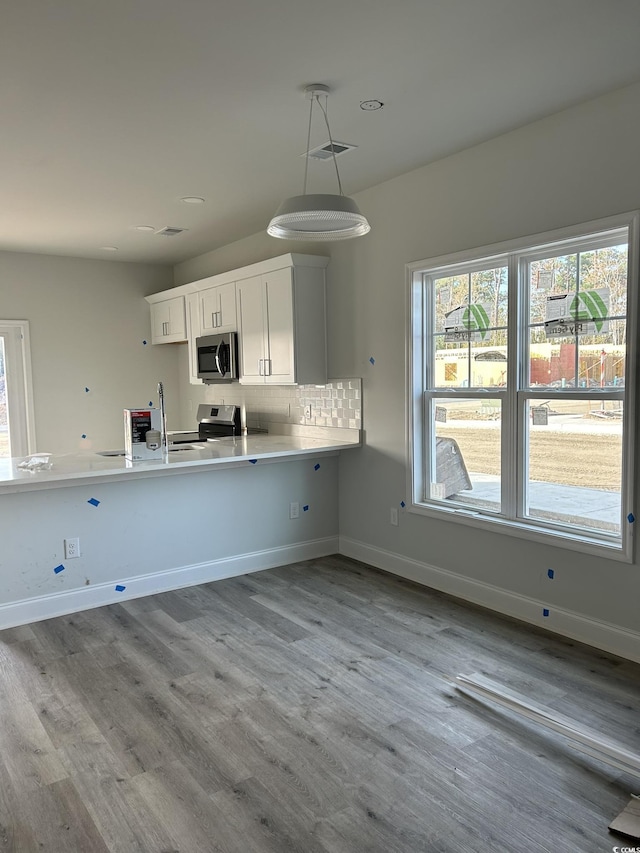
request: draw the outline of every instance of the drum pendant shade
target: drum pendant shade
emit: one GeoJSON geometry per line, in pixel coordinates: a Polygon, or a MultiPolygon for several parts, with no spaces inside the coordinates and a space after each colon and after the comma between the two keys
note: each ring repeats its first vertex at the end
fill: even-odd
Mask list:
{"type": "Polygon", "coordinates": [[[338,184],[339,194],[306,194],[308,167],[308,156],[314,103],[318,104],[324,115],[332,149],[333,143],[326,110],[319,101],[320,95],[328,96],[328,87],[318,83],[306,88],[307,96],[311,99],[303,194],[285,199],[270,222],[267,231],[269,235],[282,239],[312,241],[337,241],[365,235],[370,231],[370,226],[366,218],[360,211],[355,201],[343,194],[339,173],[334,150],[332,154],[338,184]]]}

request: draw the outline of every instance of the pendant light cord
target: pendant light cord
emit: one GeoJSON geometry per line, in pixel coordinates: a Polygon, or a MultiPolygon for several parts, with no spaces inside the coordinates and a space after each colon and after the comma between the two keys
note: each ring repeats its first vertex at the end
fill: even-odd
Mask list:
{"type": "Polygon", "coordinates": [[[334,145],[328,119],[328,95],[325,95],[325,107],[321,104],[318,94],[315,97],[324,116],[331,146],[332,158],[334,163],[340,196],[344,195],[342,188],[336,157],[334,145]]]}
{"type": "Polygon", "coordinates": [[[311,131],[313,110],[313,105],[314,99],[318,96],[312,96],[310,100],[310,107],[308,129],[305,163],[304,181],[303,190],[303,195],[306,195],[307,189],[308,168],[311,131]]]}

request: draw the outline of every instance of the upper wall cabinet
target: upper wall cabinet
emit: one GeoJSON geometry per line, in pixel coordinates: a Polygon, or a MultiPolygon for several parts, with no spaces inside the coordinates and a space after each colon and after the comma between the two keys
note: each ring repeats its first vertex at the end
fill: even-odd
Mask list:
{"type": "Polygon", "coordinates": [[[236,282],[229,282],[202,290],[198,295],[200,334],[205,335],[211,333],[218,333],[237,330],[236,307],[236,282]]]}
{"type": "Polygon", "coordinates": [[[167,291],[146,297],[152,310],[153,344],[188,340],[190,383],[202,384],[197,377],[195,339],[200,336],[231,331],[238,331],[241,384],[327,384],[326,341],[325,271],[329,261],[327,257],[291,253],[182,285],[167,291]],[[178,337],[177,324],[166,307],[175,300],[181,307],[182,326],[178,337]]]}
{"type": "Polygon", "coordinates": [[[152,344],[183,342],[187,340],[187,330],[185,300],[185,296],[177,296],[153,302],[150,304],[151,315],[152,344]]]}
{"type": "Polygon", "coordinates": [[[237,281],[238,324],[240,359],[240,382],[247,385],[326,384],[327,378],[325,300],[325,268],[294,266],[283,268],[237,281]]]}

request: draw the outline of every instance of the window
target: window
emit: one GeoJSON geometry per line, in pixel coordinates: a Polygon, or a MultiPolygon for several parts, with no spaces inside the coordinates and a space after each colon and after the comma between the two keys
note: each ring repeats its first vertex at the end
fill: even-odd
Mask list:
{"type": "Polygon", "coordinates": [[[631,559],[632,486],[634,421],[633,368],[638,358],[635,327],[637,279],[638,215],[629,215],[534,238],[410,265],[411,306],[410,389],[411,510],[427,514],[454,513],[464,523],[500,525],[512,534],[536,538],[560,537],[573,548],[631,559]]]}
{"type": "Polygon", "coordinates": [[[33,431],[33,413],[29,340],[29,325],[27,321],[14,321],[0,320],[0,458],[24,456],[33,451],[35,447],[33,431]]]}

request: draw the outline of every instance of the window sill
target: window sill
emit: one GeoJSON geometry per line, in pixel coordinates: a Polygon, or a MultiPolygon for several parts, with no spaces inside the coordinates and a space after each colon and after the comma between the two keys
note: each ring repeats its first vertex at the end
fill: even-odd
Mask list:
{"type": "Polygon", "coordinates": [[[560,529],[553,529],[546,526],[540,527],[533,522],[506,519],[497,515],[493,516],[462,507],[445,507],[427,502],[421,503],[414,502],[407,508],[410,513],[453,523],[479,528],[492,533],[498,533],[569,550],[585,553],[615,561],[627,563],[632,563],[632,542],[631,537],[620,539],[612,538],[608,540],[590,535],[587,531],[579,534],[560,529]]]}

